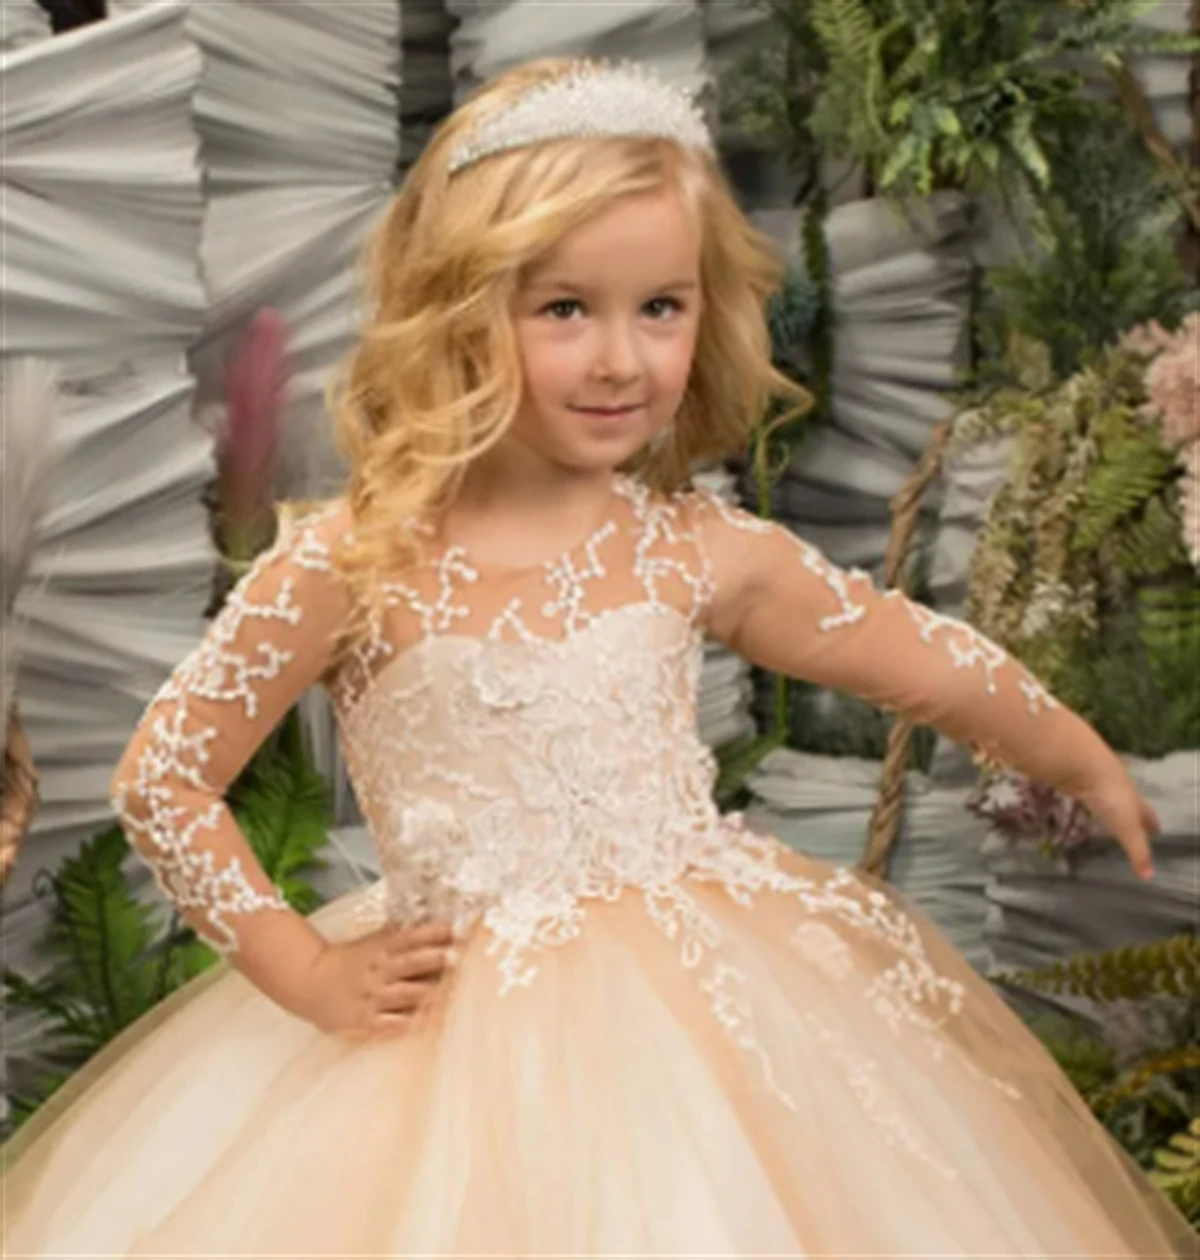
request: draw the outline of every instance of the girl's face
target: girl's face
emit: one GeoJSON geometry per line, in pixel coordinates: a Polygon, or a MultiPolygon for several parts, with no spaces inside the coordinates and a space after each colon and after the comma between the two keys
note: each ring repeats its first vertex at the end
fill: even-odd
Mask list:
{"type": "Polygon", "coordinates": [[[524,378],[524,401],[508,436],[560,468],[582,473],[616,468],[634,455],[674,418],[690,375],[700,316],[700,226],[673,191],[626,198],[568,234],[526,273],[516,298],[514,319],[524,378]]]}

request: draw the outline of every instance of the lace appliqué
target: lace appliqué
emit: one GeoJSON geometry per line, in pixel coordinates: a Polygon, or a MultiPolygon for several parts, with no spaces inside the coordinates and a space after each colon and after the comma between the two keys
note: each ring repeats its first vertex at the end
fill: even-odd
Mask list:
{"type": "MultiPolygon", "coordinates": [[[[1016,664],[1004,649],[967,623],[914,602],[893,590],[885,598],[899,599],[917,627],[923,642],[932,643],[939,635],[957,668],[982,668],[986,692],[993,695],[997,689],[997,672],[1008,662],[1016,664]]],[[[1058,702],[1045,687],[1020,666],[1019,688],[1027,700],[1031,714],[1058,708],[1058,702]]]]}
{"type": "MultiPolygon", "coordinates": [[[[875,587],[869,575],[857,569],[842,569],[832,564],[819,550],[779,525],[730,506],[709,492],[698,492],[698,496],[728,525],[743,532],[783,537],[798,553],[804,567],[825,584],[839,602],[839,611],[820,619],[819,628],[826,632],[859,622],[866,612],[866,606],[855,599],[855,588],[866,586],[873,594],[875,587]]],[[[956,668],[981,668],[986,692],[994,695],[998,685],[997,672],[1012,659],[1004,649],[967,623],[914,602],[895,589],[885,593],[883,599],[900,602],[911,618],[925,645],[943,644],[956,668]]],[[[1026,669],[1013,662],[1018,667],[1019,677],[1017,683],[1033,714],[1058,707],[1057,701],[1026,669]]]]}
{"type": "Polygon", "coordinates": [[[210,930],[199,933],[218,953],[228,954],[237,947],[232,917],[263,909],[287,910],[289,905],[277,887],[268,892],[254,888],[236,854],[221,864],[212,850],[203,846],[203,833],[217,828],[228,807],[219,799],[199,814],[177,802],[173,785],[181,782],[209,795],[219,795],[203,776],[219,728],[197,724],[189,708],[192,699],[240,706],[245,719],[257,717],[260,685],[277,679],[295,654],[271,641],[271,626],[298,627],[304,614],[295,599],[295,579],[287,575],[271,603],[255,603],[245,592],[264,571],[290,549],[290,562],[299,568],[328,573],[331,564],[329,551],[311,528],[332,513],[331,508],[298,525],[299,538],[282,529],[275,545],[263,553],[227,598],[204,640],[183,660],[153,699],[148,709],[165,708],[152,719],[150,737],[137,762],[133,781],[117,786],[111,802],[138,855],[148,864],[161,891],[180,908],[201,910],[210,930]],[[250,652],[234,648],[247,622],[259,622],[264,628],[250,652]]]}
{"type": "MultiPolygon", "coordinates": [[[[823,918],[831,918],[884,944],[896,959],[891,965],[872,973],[861,995],[893,1036],[909,1030],[921,1038],[934,1061],[941,1061],[952,1042],[942,1035],[948,1024],[963,1011],[964,986],[940,974],[929,959],[915,922],[882,892],[868,887],[848,868],[836,867],[828,879],[818,880],[785,872],[777,863],[778,842],[752,834],[736,813],[722,819],[727,845],[707,871],[700,869],[688,873],[692,879],[717,881],[741,905],[752,908],[754,897],[764,889],[796,899],[805,914],[789,941],[799,954],[838,984],[853,984],[857,972],[846,937],[823,918]]],[[[883,1131],[916,1153],[919,1145],[896,1114],[886,1111],[876,1089],[867,1087],[877,1068],[874,1059],[854,1059],[847,1050],[841,1056],[855,1095],[883,1131]]],[[[762,1064],[767,1081],[786,1106],[794,1103],[775,1083],[776,1074],[754,1032],[749,1008],[740,1011],[735,1028],[726,1023],[732,1000],[724,992],[712,994],[714,1014],[762,1064]]],[[[1023,1095],[1006,1081],[983,1073],[969,1056],[960,1053],[959,1060],[971,1072],[1014,1101],[1023,1095]]],[[[691,966],[700,965],[696,946],[702,938],[693,934],[691,966]]],[[[715,949],[719,937],[710,930],[705,942],[715,949]]],[[[828,1042],[834,1035],[826,1028],[821,1037],[828,1042]]],[[[930,1166],[938,1167],[941,1162],[928,1155],[930,1166]]]]}

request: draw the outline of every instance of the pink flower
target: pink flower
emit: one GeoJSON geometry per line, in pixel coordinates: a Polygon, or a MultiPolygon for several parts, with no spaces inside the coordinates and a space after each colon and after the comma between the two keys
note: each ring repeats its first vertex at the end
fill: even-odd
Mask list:
{"type": "Polygon", "coordinates": [[[1156,321],[1134,327],[1125,333],[1118,343],[1121,349],[1130,350],[1149,358],[1156,355],[1170,344],[1173,336],[1156,321]]]}
{"type": "Polygon", "coordinates": [[[280,419],[288,375],[285,354],[286,330],[279,312],[265,308],[257,313],[231,355],[226,373],[226,411],[218,442],[219,499],[224,551],[233,560],[248,561],[262,541],[259,536],[272,511],[275,492],[274,482],[280,419]]]}
{"type": "Polygon", "coordinates": [[[1188,317],[1178,332],[1167,341],[1147,369],[1146,384],[1150,404],[1160,415],[1164,440],[1172,448],[1200,440],[1200,312],[1188,317]]]}

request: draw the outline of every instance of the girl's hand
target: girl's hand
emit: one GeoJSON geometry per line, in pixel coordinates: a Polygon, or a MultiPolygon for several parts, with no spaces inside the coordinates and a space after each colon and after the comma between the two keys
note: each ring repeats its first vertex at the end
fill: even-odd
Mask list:
{"type": "Polygon", "coordinates": [[[1080,801],[1089,811],[1106,834],[1111,835],[1123,848],[1135,873],[1145,881],[1154,877],[1150,840],[1161,833],[1161,825],[1153,808],[1140,794],[1124,765],[1114,758],[1113,764],[1086,788],[1075,794],[1080,801]]]}
{"type": "Polygon", "coordinates": [[[457,962],[451,927],[439,924],[408,927],[390,924],[359,939],[325,946],[316,957],[302,985],[295,1012],[324,1031],[356,1040],[406,1032],[435,991],[446,970],[457,962]]]}

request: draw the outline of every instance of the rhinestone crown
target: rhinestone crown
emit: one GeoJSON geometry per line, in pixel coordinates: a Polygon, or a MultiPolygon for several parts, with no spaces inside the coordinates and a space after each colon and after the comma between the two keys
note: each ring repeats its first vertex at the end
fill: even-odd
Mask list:
{"type": "Polygon", "coordinates": [[[477,126],[451,154],[448,170],[453,173],[493,154],[556,139],[596,136],[639,136],[658,137],[710,153],[715,150],[703,114],[688,91],[668,84],[646,68],[630,63],[613,66],[603,62],[581,62],[564,75],[537,86],[477,126]]]}

